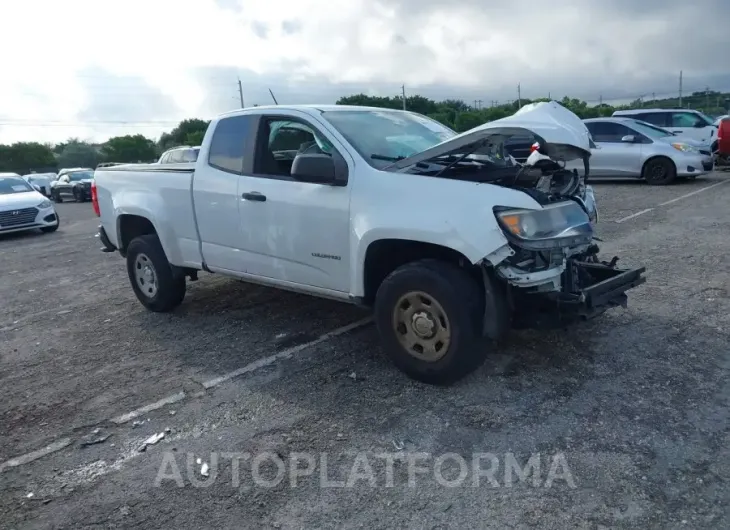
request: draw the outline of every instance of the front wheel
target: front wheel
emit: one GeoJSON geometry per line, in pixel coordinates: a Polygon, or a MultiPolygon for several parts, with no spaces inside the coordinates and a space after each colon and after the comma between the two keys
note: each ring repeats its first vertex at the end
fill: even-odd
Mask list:
{"type": "Polygon", "coordinates": [[[63,201],[58,190],[52,190],[51,193],[51,197],[54,202],[58,203],[62,203],[63,201]]]}
{"type": "Polygon", "coordinates": [[[137,237],[131,241],[127,249],[127,266],[129,278],[135,293],[140,302],[148,309],[155,312],[169,312],[181,304],[184,298],[186,290],[185,276],[175,275],[156,234],[137,237]]]}
{"type": "Polygon", "coordinates": [[[76,202],[83,202],[84,198],[83,196],[83,192],[77,188],[73,188],[73,197],[76,202]]]}
{"type": "Polygon", "coordinates": [[[651,185],[667,185],[672,183],[676,178],[676,168],[673,162],[667,158],[659,157],[648,160],[643,169],[642,175],[646,182],[651,185]]]}
{"type": "Polygon", "coordinates": [[[422,260],[402,266],[389,275],[379,287],[375,302],[375,320],[386,353],[394,364],[412,378],[428,384],[448,385],[465,376],[480,366],[485,359],[487,342],[479,333],[483,289],[467,272],[452,264],[435,260],[422,260]]]}

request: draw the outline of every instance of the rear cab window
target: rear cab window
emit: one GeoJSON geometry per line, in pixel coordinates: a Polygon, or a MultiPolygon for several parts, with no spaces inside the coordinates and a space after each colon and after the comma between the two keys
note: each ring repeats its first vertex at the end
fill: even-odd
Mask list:
{"type": "Polygon", "coordinates": [[[251,137],[251,125],[257,121],[257,117],[249,115],[240,115],[220,119],[215,126],[208,153],[208,165],[221,171],[241,175],[243,172],[247,143],[251,137]]]}

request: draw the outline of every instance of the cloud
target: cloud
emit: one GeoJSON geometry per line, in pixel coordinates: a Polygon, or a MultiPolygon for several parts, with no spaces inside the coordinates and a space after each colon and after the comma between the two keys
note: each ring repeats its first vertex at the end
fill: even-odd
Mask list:
{"type": "MultiPolygon", "coordinates": [[[[432,97],[507,101],[516,98],[518,82],[524,98],[568,95],[592,101],[677,93],[679,72],[683,70],[685,93],[710,87],[717,90],[730,89],[726,36],[730,21],[727,0],[705,0],[693,3],[682,0],[574,0],[487,2],[480,0],[351,0],[335,4],[326,0],[268,0],[264,2],[233,0],[111,0],[101,3],[89,0],[43,1],[14,2],[3,14],[4,41],[20,43],[16,53],[4,55],[4,75],[0,87],[0,141],[37,138],[62,140],[66,134],[90,134],[97,137],[121,132],[119,127],[88,126],[88,122],[120,120],[171,121],[197,115],[207,116],[238,106],[237,78],[241,76],[246,103],[268,103],[270,86],[281,103],[334,102],[339,96],[359,92],[394,95],[404,83],[407,91],[432,97]],[[54,40],[28,38],[26,20],[34,20],[34,35],[58,35],[58,27],[83,27],[84,31],[66,31],[54,40]],[[20,120],[71,122],[76,126],[12,126],[20,120]]],[[[154,122],[138,132],[157,134],[154,122]]]]}

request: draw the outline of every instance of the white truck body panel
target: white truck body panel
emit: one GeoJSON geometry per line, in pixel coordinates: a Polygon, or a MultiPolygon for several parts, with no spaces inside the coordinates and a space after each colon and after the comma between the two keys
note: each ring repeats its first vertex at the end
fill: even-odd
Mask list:
{"type": "MultiPolygon", "coordinates": [[[[147,218],[154,226],[170,263],[181,267],[202,268],[252,281],[339,299],[364,296],[364,260],[370,243],[384,239],[398,239],[437,244],[457,251],[474,264],[488,256],[506,256],[507,241],[493,214],[493,206],[540,209],[539,203],[521,191],[495,185],[378,170],[367,163],[330,123],[319,117],[316,108],[276,106],[236,111],[212,120],[204,139],[196,164],[118,166],[96,170],[95,177],[102,224],[113,246],[120,247],[116,224],[121,215],[130,214],[147,218]],[[223,118],[246,113],[296,116],[316,126],[346,159],[349,175],[347,186],[333,186],[248,175],[234,175],[208,165],[209,148],[217,123],[223,118]],[[265,203],[242,199],[242,194],[256,192],[266,196],[265,203]]],[[[546,140],[588,149],[589,135],[581,121],[566,109],[530,105],[513,116],[457,136],[436,147],[447,150],[471,135],[484,135],[508,129],[535,127],[546,140]],[[561,129],[560,120],[569,120],[561,129]]]]}

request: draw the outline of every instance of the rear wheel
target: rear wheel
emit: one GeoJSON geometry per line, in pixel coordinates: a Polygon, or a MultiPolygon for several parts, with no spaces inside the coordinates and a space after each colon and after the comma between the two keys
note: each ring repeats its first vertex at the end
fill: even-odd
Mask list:
{"type": "Polygon", "coordinates": [[[74,188],[73,191],[73,197],[76,202],[83,202],[83,194],[79,188],[74,188]]]}
{"type": "Polygon", "coordinates": [[[658,157],[649,160],[645,163],[642,174],[645,181],[651,185],[666,185],[672,183],[676,178],[676,167],[670,159],[662,157],[658,157]]]}
{"type": "Polygon", "coordinates": [[[186,282],[184,276],[174,274],[157,235],[152,234],[138,237],[132,240],[127,249],[127,266],[129,278],[136,296],[143,305],[151,311],[160,312],[168,312],[181,304],[184,298],[186,290],[186,282]]]}
{"type": "Polygon", "coordinates": [[[480,336],[480,323],[483,288],[463,270],[452,264],[433,260],[422,260],[402,266],[389,275],[383,282],[377,292],[375,303],[375,320],[386,353],[394,364],[412,378],[429,384],[448,385],[470,373],[483,363],[487,352],[487,340],[480,336]]]}

